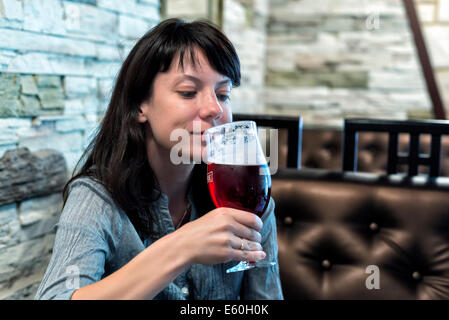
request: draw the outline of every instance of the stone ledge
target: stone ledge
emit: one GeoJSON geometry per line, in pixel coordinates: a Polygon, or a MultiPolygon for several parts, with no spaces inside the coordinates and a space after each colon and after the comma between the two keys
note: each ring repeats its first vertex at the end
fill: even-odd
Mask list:
{"type": "Polygon", "coordinates": [[[59,152],[52,150],[43,150],[32,153],[26,148],[20,148],[15,150],[7,151],[4,156],[0,159],[0,205],[11,203],[59,192],[63,189],[67,179],[67,167],[63,155],[59,152]]]}

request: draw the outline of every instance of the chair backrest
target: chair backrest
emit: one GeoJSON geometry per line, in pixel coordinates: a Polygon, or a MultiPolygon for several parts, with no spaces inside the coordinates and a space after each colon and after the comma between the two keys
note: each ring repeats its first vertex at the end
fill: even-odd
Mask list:
{"type": "Polygon", "coordinates": [[[233,114],[233,121],[241,121],[248,120],[256,122],[258,127],[271,127],[277,129],[287,129],[288,138],[287,143],[287,168],[295,168],[299,169],[301,165],[301,154],[302,136],[303,124],[302,117],[279,116],[275,115],[249,114],[233,114]]]}
{"type": "Polygon", "coordinates": [[[357,136],[358,132],[384,132],[388,133],[388,147],[387,170],[387,174],[394,174],[398,172],[398,165],[403,164],[408,165],[408,176],[414,176],[418,174],[418,165],[424,165],[429,166],[428,176],[433,177],[440,176],[441,143],[441,135],[449,135],[449,121],[441,120],[406,120],[402,121],[398,120],[360,119],[345,119],[343,134],[343,146],[342,167],[343,171],[357,171],[357,136]],[[419,149],[420,135],[431,134],[431,149],[428,155],[419,154],[419,149]],[[399,134],[403,133],[410,135],[408,154],[400,153],[398,151],[399,134]]]}

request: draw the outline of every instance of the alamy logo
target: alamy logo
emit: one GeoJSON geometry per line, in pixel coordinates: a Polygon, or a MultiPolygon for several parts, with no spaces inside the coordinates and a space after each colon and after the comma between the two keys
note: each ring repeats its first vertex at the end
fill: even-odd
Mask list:
{"type": "Polygon", "coordinates": [[[374,265],[370,265],[366,268],[365,273],[370,274],[367,278],[365,282],[365,285],[368,290],[376,289],[380,289],[380,271],[378,266],[374,265]]]}
{"type": "Polygon", "coordinates": [[[79,289],[80,287],[80,271],[78,266],[75,265],[71,265],[66,267],[66,273],[68,276],[66,280],[66,288],[69,289],[79,289]]]}
{"type": "MultiPolygon", "coordinates": [[[[172,131],[170,135],[170,141],[175,142],[170,151],[170,159],[172,163],[176,165],[183,164],[197,163],[206,162],[207,158],[207,155],[205,151],[201,153],[195,152],[191,158],[191,150],[201,150],[202,143],[201,130],[201,121],[193,121],[193,135],[188,131],[184,129],[178,128],[172,131]]],[[[272,129],[258,128],[258,137],[261,144],[262,150],[269,165],[270,174],[272,175],[276,173],[278,168],[278,129],[272,129]],[[268,142],[269,140],[269,156],[266,156],[266,151],[268,142]],[[269,133],[269,139],[267,139],[267,133],[269,133]]],[[[243,139],[237,139],[236,150],[247,150],[243,148],[244,141],[242,136],[238,137],[243,139]]],[[[236,153],[237,158],[244,155],[236,153]]],[[[255,153],[249,153],[249,156],[257,154],[255,153]]],[[[229,154],[231,158],[234,154],[229,154]]]]}

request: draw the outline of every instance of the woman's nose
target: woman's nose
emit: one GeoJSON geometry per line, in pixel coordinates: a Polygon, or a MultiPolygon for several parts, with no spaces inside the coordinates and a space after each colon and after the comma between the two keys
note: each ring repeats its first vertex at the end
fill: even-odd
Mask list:
{"type": "Polygon", "coordinates": [[[215,92],[211,93],[208,93],[200,103],[201,103],[200,110],[200,117],[204,119],[211,119],[213,120],[221,118],[221,117],[223,113],[223,109],[215,93],[215,92]]]}

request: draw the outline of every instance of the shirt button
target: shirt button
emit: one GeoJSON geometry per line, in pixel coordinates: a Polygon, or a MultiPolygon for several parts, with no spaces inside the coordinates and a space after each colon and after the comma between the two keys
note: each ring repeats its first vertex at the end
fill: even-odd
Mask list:
{"type": "Polygon", "coordinates": [[[187,287],[182,287],[182,289],[181,290],[184,295],[188,295],[189,293],[189,291],[187,287]]]}

